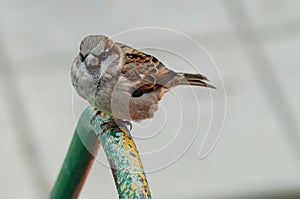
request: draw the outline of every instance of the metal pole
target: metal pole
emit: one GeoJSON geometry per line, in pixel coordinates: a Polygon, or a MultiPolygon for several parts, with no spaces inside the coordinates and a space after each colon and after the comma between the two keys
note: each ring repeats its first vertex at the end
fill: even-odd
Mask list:
{"type": "Polygon", "coordinates": [[[151,195],[145,173],[135,144],[130,134],[125,125],[118,126],[111,116],[95,111],[90,105],[82,114],[75,131],[71,144],[56,182],[50,195],[50,199],[60,199],[77,198],[94,159],[99,145],[98,138],[103,147],[110,165],[115,182],[116,187],[120,198],[125,199],[151,199],[151,195]]]}
{"type": "Polygon", "coordinates": [[[125,125],[119,124],[119,127],[116,123],[110,116],[100,112],[94,119],[92,123],[99,137],[100,142],[106,154],[106,157],[110,165],[115,182],[117,190],[118,190],[119,198],[126,199],[151,199],[151,195],[149,187],[139,154],[133,139],[130,133],[125,125]]]}

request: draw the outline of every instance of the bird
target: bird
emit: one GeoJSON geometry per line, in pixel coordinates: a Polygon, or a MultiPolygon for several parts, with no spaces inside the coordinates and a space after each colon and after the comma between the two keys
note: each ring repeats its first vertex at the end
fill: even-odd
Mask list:
{"type": "Polygon", "coordinates": [[[188,85],[205,87],[215,89],[216,87],[208,83],[209,80],[203,74],[176,72],[168,68],[159,60],[154,56],[140,51],[122,43],[115,42],[107,36],[103,35],[89,35],[84,37],[80,44],[79,53],[75,58],[71,67],[71,80],[76,92],[97,110],[109,115],[118,120],[139,122],[143,120],[152,118],[158,109],[158,104],[164,95],[173,88],[180,85],[188,85]]]}

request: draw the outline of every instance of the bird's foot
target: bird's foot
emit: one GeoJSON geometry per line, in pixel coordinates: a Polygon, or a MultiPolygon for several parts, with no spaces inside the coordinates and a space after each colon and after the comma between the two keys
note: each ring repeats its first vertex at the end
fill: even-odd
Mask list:
{"type": "Polygon", "coordinates": [[[119,129],[119,126],[115,121],[111,120],[112,121],[105,122],[101,124],[100,123],[100,128],[101,128],[103,133],[107,132],[109,130],[115,129],[119,129]]]}
{"type": "Polygon", "coordinates": [[[120,119],[115,119],[116,123],[122,125],[122,126],[126,126],[127,127],[128,126],[129,127],[129,131],[133,130],[132,129],[132,123],[128,121],[124,121],[120,119]]]}
{"type": "MultiPolygon", "coordinates": [[[[132,130],[132,126],[131,122],[127,121],[124,121],[120,119],[116,119],[112,120],[113,119],[109,118],[108,121],[104,121],[101,125],[100,123],[100,128],[101,128],[103,132],[105,132],[111,129],[117,128],[124,127],[124,126],[129,127],[130,131],[132,130]]],[[[97,116],[102,116],[103,118],[105,114],[100,111],[96,109],[95,108],[95,112],[91,119],[90,123],[91,125],[95,125],[96,120],[97,116]]]]}
{"type": "Polygon", "coordinates": [[[95,111],[90,121],[90,124],[93,125],[94,125],[96,120],[97,116],[101,115],[101,111],[100,111],[95,108],[94,107],[94,111],[95,111]]]}

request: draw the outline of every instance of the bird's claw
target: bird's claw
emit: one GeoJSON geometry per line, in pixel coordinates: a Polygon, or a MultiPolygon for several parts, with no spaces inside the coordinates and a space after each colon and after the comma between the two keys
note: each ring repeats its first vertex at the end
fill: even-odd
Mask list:
{"type": "Polygon", "coordinates": [[[105,122],[101,124],[100,123],[100,127],[104,133],[111,129],[119,128],[118,124],[117,124],[113,121],[108,121],[110,122],[105,122]]]}
{"type": "Polygon", "coordinates": [[[90,121],[90,124],[93,125],[94,125],[95,122],[98,115],[102,114],[101,113],[99,110],[95,109],[94,110],[95,112],[90,121]]]}
{"type": "Polygon", "coordinates": [[[124,126],[128,126],[130,130],[129,131],[133,130],[132,129],[132,123],[128,121],[124,121],[120,119],[116,119],[116,121],[115,119],[116,123],[124,126]]]}
{"type": "MultiPolygon", "coordinates": [[[[121,126],[128,126],[130,130],[129,131],[133,130],[132,129],[132,125],[131,122],[127,121],[124,121],[120,119],[116,119],[106,122],[102,122],[104,123],[100,124],[100,128],[104,130],[102,131],[105,132],[109,130],[109,129],[118,128],[121,126]]],[[[96,120],[97,116],[101,115],[101,111],[100,111],[96,109],[95,108],[95,112],[90,121],[90,124],[93,125],[94,125],[94,124],[96,120]]]]}

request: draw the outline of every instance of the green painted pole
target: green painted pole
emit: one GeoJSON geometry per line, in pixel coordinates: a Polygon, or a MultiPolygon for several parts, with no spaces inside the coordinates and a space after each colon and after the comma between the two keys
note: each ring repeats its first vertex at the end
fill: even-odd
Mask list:
{"type": "Polygon", "coordinates": [[[55,184],[51,192],[50,199],[72,199],[77,198],[83,185],[95,157],[99,144],[98,140],[100,140],[111,168],[117,190],[118,190],[119,198],[126,199],[151,199],[151,195],[145,173],[135,144],[130,134],[125,125],[118,126],[111,116],[95,111],[90,105],[82,114],[77,126],[70,146],[59,175],[55,184]]]}
{"type": "Polygon", "coordinates": [[[149,187],[139,154],[133,139],[131,135],[125,125],[117,125],[116,123],[110,116],[103,113],[99,113],[95,118],[92,123],[99,137],[100,142],[106,154],[106,157],[110,165],[118,192],[119,198],[126,199],[151,199],[151,195],[149,187]]]}
{"type": "Polygon", "coordinates": [[[66,156],[62,166],[59,174],[53,188],[50,194],[50,199],[73,199],[77,198],[81,190],[85,180],[88,174],[93,163],[99,147],[99,142],[95,133],[91,130],[87,124],[90,120],[89,116],[86,111],[82,115],[76,128],[70,145],[66,156]]]}

